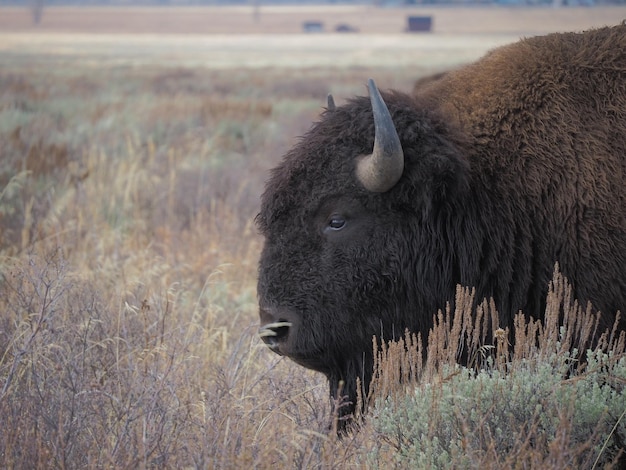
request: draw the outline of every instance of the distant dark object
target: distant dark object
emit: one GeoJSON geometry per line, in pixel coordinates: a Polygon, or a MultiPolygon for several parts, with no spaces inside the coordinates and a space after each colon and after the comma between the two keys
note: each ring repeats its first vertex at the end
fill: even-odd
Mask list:
{"type": "Polygon", "coordinates": [[[31,12],[33,23],[36,25],[40,24],[43,10],[44,6],[44,0],[30,0],[31,12]]]}
{"type": "Polygon", "coordinates": [[[432,16],[408,16],[408,32],[430,32],[432,28],[432,16]]]}
{"type": "Polygon", "coordinates": [[[322,22],[318,21],[307,21],[303,22],[303,31],[307,33],[316,33],[323,32],[324,30],[324,26],[322,22]]]}
{"type": "Polygon", "coordinates": [[[359,31],[358,28],[357,28],[345,23],[341,23],[336,26],[335,29],[336,32],[345,33],[354,33],[359,31]]]}

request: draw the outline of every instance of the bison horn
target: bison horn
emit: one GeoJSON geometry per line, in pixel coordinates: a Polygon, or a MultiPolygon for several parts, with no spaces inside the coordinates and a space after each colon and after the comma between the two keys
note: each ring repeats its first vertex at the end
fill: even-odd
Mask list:
{"type": "Polygon", "coordinates": [[[402,147],[395,127],[388,109],[373,80],[369,78],[368,85],[369,93],[374,117],[375,129],[375,140],[372,154],[360,157],[356,170],[358,179],[367,190],[374,192],[386,192],[396,184],[402,175],[404,166],[404,157],[402,147]]]}
{"type": "Polygon", "coordinates": [[[334,111],[336,108],[335,102],[333,97],[332,94],[328,94],[327,99],[327,110],[332,111],[334,111]]]}

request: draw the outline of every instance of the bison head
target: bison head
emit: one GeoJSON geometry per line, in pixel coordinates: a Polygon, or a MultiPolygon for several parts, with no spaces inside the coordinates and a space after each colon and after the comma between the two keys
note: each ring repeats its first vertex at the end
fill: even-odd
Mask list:
{"type": "Polygon", "coordinates": [[[356,397],[356,378],[366,387],[371,379],[373,361],[372,338],[395,339],[404,334],[405,329],[426,334],[432,323],[432,315],[453,296],[458,277],[455,242],[449,235],[450,214],[461,210],[467,186],[468,168],[459,151],[459,142],[443,121],[417,105],[411,97],[398,93],[381,95],[371,79],[368,97],[359,97],[336,109],[331,100],[322,118],[286,156],[281,164],[273,170],[265,190],[257,222],[265,241],[260,261],[258,287],[261,326],[259,335],[273,351],[328,376],[332,395],[340,389],[352,404],[340,411],[343,415],[352,411],[356,397]]]}

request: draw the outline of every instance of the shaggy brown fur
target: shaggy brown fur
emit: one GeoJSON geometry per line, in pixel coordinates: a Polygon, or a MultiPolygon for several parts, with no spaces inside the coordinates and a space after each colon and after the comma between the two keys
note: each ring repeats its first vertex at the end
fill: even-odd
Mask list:
{"type": "MultiPolygon", "coordinates": [[[[530,38],[495,50],[476,63],[449,73],[427,86],[415,90],[415,95],[426,100],[426,106],[442,113],[470,139],[466,156],[470,165],[473,182],[480,182],[487,192],[504,197],[516,223],[534,231],[534,238],[544,238],[543,253],[533,253],[533,258],[545,259],[545,254],[561,263],[565,273],[573,283],[579,300],[593,302],[595,307],[609,314],[625,307],[626,267],[624,263],[626,234],[626,24],[579,34],[569,33],[530,38]]],[[[546,268],[528,263],[529,279],[546,284],[550,275],[546,268]]],[[[524,266],[516,265],[511,270],[521,270],[524,266]]]]}

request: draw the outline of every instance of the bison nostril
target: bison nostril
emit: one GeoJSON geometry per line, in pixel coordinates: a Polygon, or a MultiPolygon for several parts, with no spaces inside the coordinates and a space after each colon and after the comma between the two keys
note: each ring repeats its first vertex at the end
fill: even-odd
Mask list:
{"type": "Polygon", "coordinates": [[[259,330],[259,335],[261,338],[270,348],[275,349],[277,348],[279,342],[288,335],[289,328],[292,326],[292,323],[283,320],[279,320],[279,321],[263,325],[259,330]]]}
{"type": "Polygon", "coordinates": [[[292,323],[284,320],[280,320],[274,324],[273,329],[276,333],[276,337],[277,339],[281,339],[287,336],[289,328],[292,326],[292,323]]]}

